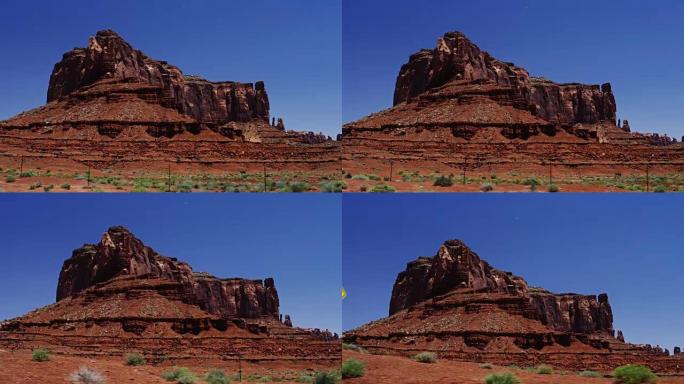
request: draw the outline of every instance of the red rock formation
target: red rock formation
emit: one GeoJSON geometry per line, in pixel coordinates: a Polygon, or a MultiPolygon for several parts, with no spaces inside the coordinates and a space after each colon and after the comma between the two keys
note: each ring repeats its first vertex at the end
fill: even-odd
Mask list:
{"type": "Polygon", "coordinates": [[[115,278],[127,276],[175,281],[185,286],[189,295],[185,298],[186,302],[196,304],[209,313],[225,317],[257,318],[264,316],[279,318],[279,302],[273,279],[259,280],[233,279],[219,279],[208,274],[193,272],[189,265],[172,258],[163,257],[145,245],[124,227],[111,227],[102,237],[98,244],[87,244],[73,252],[72,257],[65,261],[60,276],[57,291],[57,301],[77,294],[88,288],[115,278]]]}
{"type": "Polygon", "coordinates": [[[530,77],[527,71],[510,63],[499,61],[486,52],[482,51],[463,34],[459,32],[449,32],[437,41],[437,46],[431,50],[424,49],[410,57],[409,61],[402,66],[397,79],[394,96],[394,105],[405,102],[431,89],[435,89],[452,81],[486,82],[511,88],[517,101],[521,106],[547,121],[570,125],[578,123],[596,123],[602,121],[611,121],[615,125],[616,107],[610,84],[596,85],[572,84],[558,84],[539,78],[530,77]]]}
{"type": "Polygon", "coordinates": [[[444,243],[434,257],[421,257],[407,264],[407,269],[399,274],[393,287],[390,305],[390,316],[367,324],[344,334],[344,339],[374,352],[409,355],[424,351],[435,351],[441,358],[509,364],[532,365],[543,363],[571,369],[611,369],[618,365],[632,362],[645,363],[661,371],[671,372],[679,370],[678,361],[670,359],[666,351],[658,347],[632,345],[624,342],[621,332],[614,336],[612,311],[606,295],[555,294],[540,288],[530,287],[524,279],[507,272],[495,269],[459,240],[449,240],[444,243]]]}
{"type": "Polygon", "coordinates": [[[112,30],[102,30],[89,39],[87,48],[77,48],[64,54],[62,61],[56,63],[52,72],[46,101],[51,102],[104,79],[144,83],[160,87],[162,91],[162,101],[165,106],[172,107],[182,114],[188,115],[201,122],[225,123],[231,121],[247,121],[253,119],[261,119],[268,122],[269,112],[269,103],[264,84],[261,80],[255,84],[230,82],[211,82],[195,76],[184,76],[179,68],[162,61],[153,60],[140,51],[135,49],[112,30]]]}
{"type": "Polygon", "coordinates": [[[57,302],[17,318],[0,323],[0,348],[26,349],[49,346],[56,353],[79,355],[85,351],[105,355],[120,355],[129,351],[138,351],[151,356],[163,355],[176,360],[197,358],[201,356],[218,356],[225,359],[276,360],[303,359],[330,362],[339,361],[340,347],[336,335],[326,330],[296,328],[287,314],[285,324],[280,321],[278,296],[273,279],[249,280],[238,278],[220,279],[205,273],[194,272],[188,264],[159,254],[145,245],[124,227],[113,227],[104,233],[99,244],[87,244],[73,252],[72,257],[64,262],[57,289],[57,302]]]}

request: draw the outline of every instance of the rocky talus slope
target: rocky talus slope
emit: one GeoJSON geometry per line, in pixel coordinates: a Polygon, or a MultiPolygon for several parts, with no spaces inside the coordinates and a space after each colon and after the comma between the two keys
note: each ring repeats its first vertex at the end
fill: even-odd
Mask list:
{"type": "Polygon", "coordinates": [[[407,264],[406,269],[399,274],[393,287],[388,317],[367,324],[344,334],[344,340],[358,345],[375,353],[410,355],[431,350],[446,359],[531,366],[543,363],[572,370],[593,369],[609,370],[625,363],[644,363],[661,372],[682,372],[684,365],[681,355],[670,356],[666,350],[648,345],[637,345],[626,343],[621,332],[614,332],[612,311],[607,295],[555,294],[541,288],[531,287],[522,277],[494,268],[459,240],[449,240],[444,243],[434,257],[421,257],[407,264]]]}
{"type": "Polygon", "coordinates": [[[59,276],[56,302],[17,318],[2,322],[0,326],[0,347],[8,349],[25,349],[45,347],[58,354],[93,356],[119,356],[128,352],[140,352],[152,360],[160,358],[177,360],[202,359],[291,360],[334,361],[341,356],[338,336],[325,330],[295,328],[288,314],[283,318],[279,311],[279,300],[273,279],[253,280],[238,278],[221,279],[205,273],[194,272],[187,263],[158,254],[123,227],[113,227],[104,233],[99,243],[85,245],[75,250],[70,258],[65,261],[59,276]]]}

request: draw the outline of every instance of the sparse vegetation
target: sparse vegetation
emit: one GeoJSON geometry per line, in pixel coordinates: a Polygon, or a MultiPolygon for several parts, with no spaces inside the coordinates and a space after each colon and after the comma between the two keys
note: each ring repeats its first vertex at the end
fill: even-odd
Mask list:
{"type": "Polygon", "coordinates": [[[198,380],[196,375],[191,371],[187,368],[183,367],[174,367],[172,370],[164,372],[161,376],[168,381],[174,382],[182,384],[194,384],[198,380]]]}
{"type": "Polygon", "coordinates": [[[552,184],[548,186],[548,192],[553,192],[551,193],[559,192],[559,187],[557,185],[553,184],[552,184]]]}
{"type": "Polygon", "coordinates": [[[34,349],[32,352],[32,360],[38,362],[43,362],[48,361],[50,360],[49,351],[45,349],[34,349]]]}
{"type": "Polygon", "coordinates": [[[65,190],[70,190],[71,188],[70,184],[69,183],[65,183],[61,185],[61,188],[65,190]]]}
{"type": "Polygon", "coordinates": [[[589,370],[584,370],[580,372],[579,371],[578,375],[584,377],[590,377],[594,378],[601,377],[601,374],[595,371],[589,370]]]}
{"type": "Polygon", "coordinates": [[[210,371],[205,375],[204,380],[209,384],[230,384],[230,379],[223,371],[216,369],[210,371]]]}
{"type": "Polygon", "coordinates": [[[362,185],[359,187],[359,191],[362,192],[366,192],[368,188],[366,185],[362,185]]]}
{"type": "Polygon", "coordinates": [[[484,380],[485,384],[520,384],[521,382],[514,374],[509,372],[503,373],[496,373],[486,376],[484,380]]]}
{"type": "Polygon", "coordinates": [[[308,191],[312,188],[311,187],[307,182],[298,181],[294,182],[293,182],[281,189],[281,192],[304,192],[308,191]]]}
{"type": "Polygon", "coordinates": [[[361,353],[367,353],[367,351],[363,348],[354,344],[348,343],[342,343],[342,348],[348,350],[350,350],[361,353]]]}
{"type": "Polygon", "coordinates": [[[38,173],[32,170],[28,170],[28,171],[21,172],[19,177],[22,178],[34,177],[38,175],[38,173]]]}
{"type": "Polygon", "coordinates": [[[12,183],[16,181],[16,176],[11,174],[7,176],[6,175],[5,181],[8,183],[12,183]]]}
{"type": "Polygon", "coordinates": [[[453,179],[451,176],[447,176],[441,175],[434,180],[433,185],[434,186],[445,187],[449,187],[453,185],[454,184],[453,179]]]}
{"type": "Polygon", "coordinates": [[[533,370],[538,374],[552,374],[553,372],[553,368],[550,366],[542,364],[543,365],[539,365],[533,370]]]}
{"type": "Polygon", "coordinates": [[[383,184],[382,184],[374,186],[371,190],[371,192],[377,192],[381,193],[388,192],[395,192],[396,190],[395,188],[389,185],[383,184]]]}
{"type": "Polygon", "coordinates": [[[367,181],[371,179],[367,176],[368,175],[363,174],[356,174],[358,175],[354,175],[350,178],[353,180],[360,180],[367,181]]]}
{"type": "Polygon", "coordinates": [[[647,366],[633,364],[629,364],[618,367],[614,370],[613,375],[615,379],[615,383],[622,384],[633,384],[654,383],[657,381],[657,377],[647,366]]]}
{"type": "Polygon", "coordinates": [[[69,377],[72,383],[77,384],[102,384],[106,383],[105,377],[100,372],[93,368],[82,366],[78,370],[71,373],[69,377]]]}
{"type": "Polygon", "coordinates": [[[666,187],[662,185],[656,185],[658,186],[654,187],[653,192],[659,193],[663,193],[667,191],[666,187]]]}
{"type": "Polygon", "coordinates": [[[330,182],[325,182],[320,185],[320,188],[322,192],[336,193],[340,193],[345,189],[347,188],[347,184],[345,182],[341,181],[328,181],[330,182]]]}
{"type": "Polygon", "coordinates": [[[310,383],[315,384],[337,384],[340,380],[339,373],[336,371],[319,371],[314,374],[311,378],[310,383]]]}
{"type": "Polygon", "coordinates": [[[479,367],[485,369],[492,369],[493,367],[493,365],[489,363],[484,363],[479,366],[479,367]]]}
{"type": "Polygon", "coordinates": [[[131,353],[126,356],[126,364],[132,366],[138,366],[145,365],[146,362],[144,358],[141,354],[137,353],[131,353]]]}
{"type": "Polygon", "coordinates": [[[357,360],[353,359],[349,359],[344,361],[341,368],[341,374],[343,379],[350,378],[360,377],[364,375],[365,368],[363,363],[357,360]]]}
{"type": "Polygon", "coordinates": [[[423,363],[435,363],[437,360],[437,356],[435,353],[429,352],[422,352],[412,357],[413,360],[423,363]]]}
{"type": "Polygon", "coordinates": [[[53,183],[45,186],[43,188],[44,193],[45,192],[50,192],[54,187],[53,183]]]}

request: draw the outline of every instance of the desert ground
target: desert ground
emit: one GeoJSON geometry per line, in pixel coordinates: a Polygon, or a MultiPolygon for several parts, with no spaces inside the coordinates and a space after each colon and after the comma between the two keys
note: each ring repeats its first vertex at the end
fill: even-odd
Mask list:
{"type": "MultiPolygon", "coordinates": [[[[347,350],[343,350],[343,361],[352,358],[365,363],[365,373],[362,377],[344,380],[347,384],[387,384],[391,383],[412,384],[482,384],[486,376],[493,373],[506,372],[513,372],[523,384],[568,384],[591,383],[602,384],[615,383],[612,378],[602,376],[609,375],[609,372],[600,372],[602,377],[588,377],[580,376],[578,372],[555,371],[551,374],[539,374],[517,367],[503,367],[494,365],[490,368],[485,368],[480,364],[476,363],[440,360],[432,364],[420,363],[404,357],[381,355],[375,355],[347,350]]],[[[658,383],[667,384],[684,383],[684,376],[659,377],[658,383]]]]}

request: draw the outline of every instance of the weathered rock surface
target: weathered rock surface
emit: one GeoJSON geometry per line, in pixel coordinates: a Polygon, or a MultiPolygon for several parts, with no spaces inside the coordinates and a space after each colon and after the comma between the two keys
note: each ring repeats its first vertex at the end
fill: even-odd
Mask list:
{"type": "Polygon", "coordinates": [[[188,264],[159,254],[144,244],[124,227],[112,227],[104,233],[98,244],[87,244],[73,252],[72,257],[65,261],[59,279],[56,303],[0,324],[0,348],[27,349],[47,346],[57,353],[78,355],[86,352],[104,355],[121,355],[128,351],[139,351],[149,355],[163,355],[178,360],[220,356],[226,359],[274,360],[309,359],[315,361],[334,361],[339,358],[340,348],[337,335],[326,330],[295,328],[287,314],[281,322],[278,296],[273,279],[251,280],[238,278],[220,279],[205,273],[194,272],[188,264]]]}
{"type": "Polygon", "coordinates": [[[343,338],[348,342],[357,344],[373,352],[408,355],[424,351],[433,351],[442,358],[503,364],[533,365],[544,363],[571,369],[611,369],[618,365],[635,362],[647,364],[663,372],[679,371],[677,360],[673,360],[663,348],[646,345],[636,345],[625,343],[621,332],[615,337],[612,312],[607,295],[555,294],[541,288],[530,287],[523,278],[494,268],[459,240],[449,240],[444,243],[434,257],[421,257],[407,264],[407,268],[398,275],[392,291],[389,317],[377,320],[345,333],[343,338]]]}

